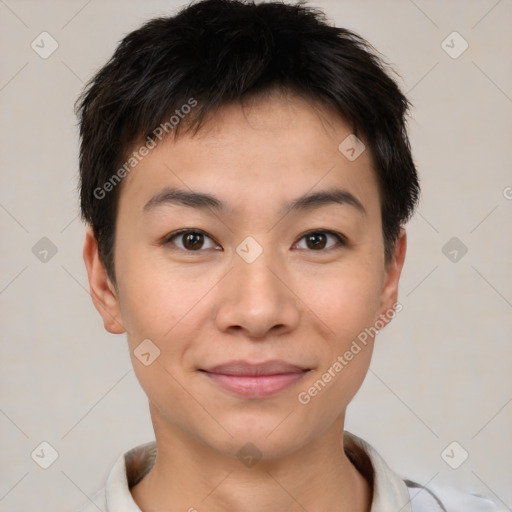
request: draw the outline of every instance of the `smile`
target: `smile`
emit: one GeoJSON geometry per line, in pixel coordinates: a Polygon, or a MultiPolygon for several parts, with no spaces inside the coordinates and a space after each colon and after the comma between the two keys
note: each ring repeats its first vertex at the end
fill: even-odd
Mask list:
{"type": "Polygon", "coordinates": [[[205,376],[221,387],[240,396],[247,398],[262,398],[276,394],[296,383],[309,371],[303,370],[299,372],[269,375],[261,375],[257,376],[251,375],[232,375],[204,372],[205,376]]]}

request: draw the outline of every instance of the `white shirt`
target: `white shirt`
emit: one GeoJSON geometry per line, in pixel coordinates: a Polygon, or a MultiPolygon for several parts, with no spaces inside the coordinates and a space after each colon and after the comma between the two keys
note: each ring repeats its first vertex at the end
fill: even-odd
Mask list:
{"type": "MultiPolygon", "coordinates": [[[[347,455],[354,465],[366,479],[373,482],[373,498],[370,512],[500,512],[506,510],[498,507],[488,499],[474,495],[469,495],[448,489],[432,491],[412,482],[403,479],[393,472],[373,447],[357,436],[344,431],[344,448],[347,455]]],[[[152,467],[156,456],[156,442],[152,441],[138,446],[126,452],[118,458],[109,475],[105,486],[90,499],[78,512],[142,512],[133,499],[130,490],[152,467]]]]}

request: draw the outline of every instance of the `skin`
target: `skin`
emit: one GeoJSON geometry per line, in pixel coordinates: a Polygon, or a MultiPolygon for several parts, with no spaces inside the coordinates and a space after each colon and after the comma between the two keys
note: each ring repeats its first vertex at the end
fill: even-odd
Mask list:
{"type": "Polygon", "coordinates": [[[187,135],[167,140],[153,149],[123,181],[116,223],[115,257],[116,287],[106,275],[91,229],[87,230],[84,255],[93,300],[109,333],[127,333],[134,371],[148,398],[158,451],[155,467],[131,491],[136,503],[144,512],[189,510],[228,511],[370,511],[372,489],[344,454],[342,436],[346,408],[361,385],[369,367],[374,342],[373,338],[306,406],[298,402],[298,393],[309,389],[365,329],[384,317],[397,301],[397,290],[406,250],[406,234],[402,228],[391,262],[385,266],[378,184],[368,148],[352,163],[337,148],[352,131],[335,113],[290,94],[286,98],[277,93],[248,102],[224,106],[195,136],[187,135]],[[302,379],[274,396],[258,399],[241,398],[221,388],[197,370],[233,359],[259,361],[279,358],[310,370],[302,379]],[[213,194],[228,205],[224,213],[167,203],[145,211],[144,204],[168,186],[213,194]],[[306,211],[280,213],[283,204],[308,192],[334,188],[346,189],[363,204],[366,214],[347,204],[328,204],[306,211]],[[147,367],[135,357],[134,351],[143,339],[149,339],[160,349],[160,356],[147,367]],[[235,250],[248,235],[254,238],[264,251],[253,263],[247,263],[235,250]],[[182,236],[163,243],[164,237],[182,228],[199,229],[207,233],[194,251],[182,236]],[[324,249],[311,248],[303,234],[310,230],[330,230],[346,236],[346,246],[331,235],[320,236],[324,249]],[[235,453],[249,441],[263,454],[253,467],[244,467],[235,453]]]}

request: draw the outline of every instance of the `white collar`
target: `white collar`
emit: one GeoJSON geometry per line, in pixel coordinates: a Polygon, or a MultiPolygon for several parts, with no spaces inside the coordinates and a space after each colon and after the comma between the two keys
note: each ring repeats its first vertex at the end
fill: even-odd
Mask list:
{"type": "MultiPolygon", "coordinates": [[[[152,441],[138,446],[126,452],[117,460],[108,477],[104,491],[107,507],[106,512],[141,512],[130,492],[130,486],[140,479],[153,465],[156,452],[156,442],[152,441]]],[[[344,436],[344,443],[347,447],[352,445],[355,455],[359,450],[359,456],[354,458],[353,463],[358,466],[357,459],[367,455],[371,463],[374,478],[373,487],[373,498],[370,512],[396,511],[405,512],[412,512],[409,493],[406,485],[403,480],[390,469],[383,459],[372,446],[357,436],[345,431],[344,436]]]]}

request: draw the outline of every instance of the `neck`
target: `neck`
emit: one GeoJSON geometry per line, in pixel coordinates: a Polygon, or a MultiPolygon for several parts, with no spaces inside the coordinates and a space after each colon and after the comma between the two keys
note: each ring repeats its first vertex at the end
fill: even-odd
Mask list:
{"type": "Polygon", "coordinates": [[[143,479],[131,488],[132,497],[143,512],[154,510],[173,512],[181,511],[236,512],[243,510],[247,512],[280,512],[284,510],[291,512],[323,512],[330,509],[339,512],[370,512],[372,491],[369,483],[354,466],[345,453],[343,435],[343,419],[337,422],[317,440],[283,457],[268,460],[264,456],[253,465],[246,466],[237,458],[219,452],[191,437],[178,428],[172,429],[153,418],[158,453],[153,467],[143,479]]]}

